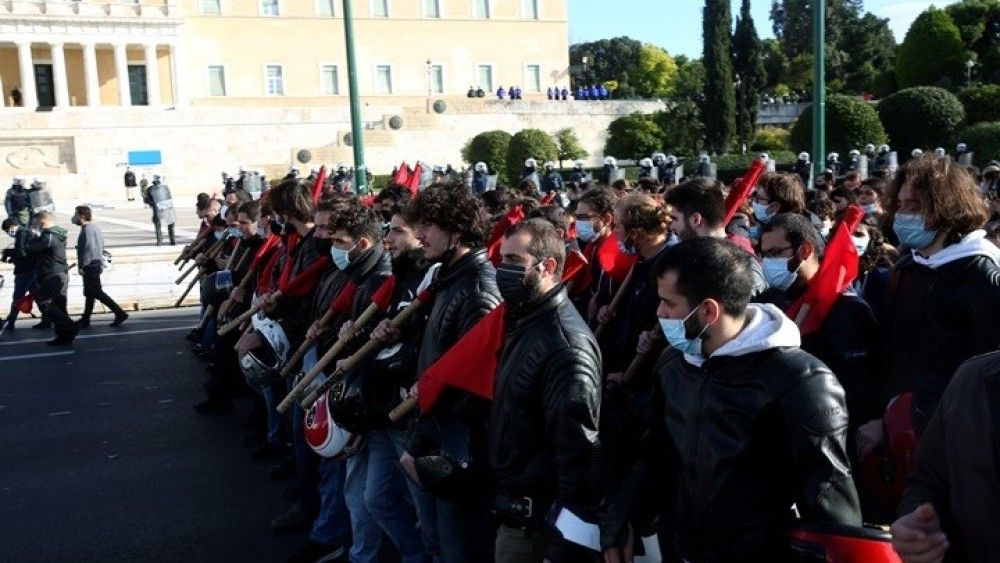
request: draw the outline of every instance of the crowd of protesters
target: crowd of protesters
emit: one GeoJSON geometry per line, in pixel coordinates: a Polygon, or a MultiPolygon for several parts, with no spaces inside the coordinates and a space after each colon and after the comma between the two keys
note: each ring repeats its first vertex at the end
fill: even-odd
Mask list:
{"type": "Polygon", "coordinates": [[[200,197],[201,232],[181,257],[196,262],[201,282],[201,321],[188,337],[209,372],[199,413],[231,413],[234,397],[251,397],[248,442],[253,460],[272,463],[271,477],[288,480],[289,510],[272,521],[274,531],[308,529],[308,541],[291,561],[517,562],[626,561],[656,543],[663,561],[794,561],[805,554],[826,561],[989,561],[998,558],[1000,509],[1000,333],[999,165],[976,170],[946,155],[927,153],[894,170],[873,166],[865,174],[845,167],[808,184],[800,172],[764,172],[760,161],[729,187],[707,173],[685,177],[676,164],[633,183],[618,175],[613,158],[596,180],[580,166],[557,183],[530,158],[523,177],[506,188],[485,182],[490,170],[480,162],[468,182],[450,174],[419,182],[402,166],[391,185],[374,195],[358,195],[317,171],[302,180],[292,173],[258,197],[231,185],[221,200],[200,197]],[[839,558],[836,542],[854,545],[854,559],[839,558]]]}

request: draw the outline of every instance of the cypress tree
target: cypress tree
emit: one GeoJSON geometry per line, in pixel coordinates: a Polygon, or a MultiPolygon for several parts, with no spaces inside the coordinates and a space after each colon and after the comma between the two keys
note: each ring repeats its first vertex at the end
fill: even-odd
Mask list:
{"type": "Polygon", "coordinates": [[[750,144],[754,136],[761,91],[766,83],[766,73],[763,63],[762,48],[750,10],[750,0],[743,0],[740,15],[737,20],[734,38],[734,65],[739,77],[739,86],[737,90],[737,104],[736,133],[738,141],[742,144],[750,144]]]}
{"type": "Polygon", "coordinates": [[[703,16],[704,63],[706,74],[704,101],[701,109],[705,126],[706,147],[710,152],[723,153],[731,143],[735,132],[735,108],[736,104],[732,64],[731,18],[729,0],[706,0],[703,16]]]}

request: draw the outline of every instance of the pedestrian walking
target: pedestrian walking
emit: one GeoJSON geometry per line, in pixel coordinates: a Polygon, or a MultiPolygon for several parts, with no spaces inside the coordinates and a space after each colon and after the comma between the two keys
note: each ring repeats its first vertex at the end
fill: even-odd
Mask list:
{"type": "Polygon", "coordinates": [[[52,213],[48,211],[42,211],[37,214],[35,219],[39,232],[28,239],[26,245],[29,252],[35,255],[37,260],[38,290],[38,302],[44,318],[49,320],[54,327],[56,338],[46,344],[53,346],[65,346],[71,344],[79,330],[66,311],[68,279],[68,269],[66,259],[66,248],[67,230],[61,226],[55,225],[52,213]]]}
{"type": "Polygon", "coordinates": [[[83,289],[85,300],[84,312],[77,325],[80,329],[89,327],[95,301],[99,301],[116,315],[110,326],[115,327],[120,325],[128,318],[128,314],[109,296],[104,292],[101,282],[101,276],[104,266],[104,243],[101,229],[92,223],[92,209],[87,206],[77,206],[71,222],[81,227],[76,247],[78,268],[83,278],[83,289]]]}
{"type": "Polygon", "coordinates": [[[126,169],[124,176],[124,183],[126,190],[127,201],[135,201],[134,195],[134,191],[138,184],[134,173],[129,166],[126,169]]]}

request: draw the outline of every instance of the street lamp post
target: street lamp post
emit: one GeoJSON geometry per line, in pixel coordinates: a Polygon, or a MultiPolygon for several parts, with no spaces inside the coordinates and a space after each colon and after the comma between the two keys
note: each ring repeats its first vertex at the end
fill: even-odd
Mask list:
{"type": "Polygon", "coordinates": [[[975,65],[974,61],[970,59],[966,61],[967,75],[967,84],[972,85],[972,72],[975,65]]]}
{"type": "Polygon", "coordinates": [[[363,132],[362,128],[359,96],[357,82],[357,71],[354,46],[352,0],[343,0],[345,37],[348,74],[348,81],[351,117],[352,143],[355,174],[355,186],[357,194],[366,194],[368,190],[366,168],[364,157],[363,132]]]}
{"type": "Polygon", "coordinates": [[[429,57],[426,61],[427,90],[428,94],[427,93],[428,98],[431,98],[433,94],[432,77],[431,75],[432,63],[429,57]]]}
{"type": "Polygon", "coordinates": [[[814,169],[816,177],[823,173],[825,162],[825,107],[826,103],[825,86],[825,17],[826,0],[813,2],[814,50],[814,70],[813,123],[813,157],[814,169]]]}

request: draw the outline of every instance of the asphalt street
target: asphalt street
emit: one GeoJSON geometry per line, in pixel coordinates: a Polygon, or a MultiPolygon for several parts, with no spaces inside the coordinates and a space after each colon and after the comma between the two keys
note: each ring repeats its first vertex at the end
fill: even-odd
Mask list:
{"type": "Polygon", "coordinates": [[[283,561],[304,544],[305,534],[275,535],[268,528],[270,520],[290,505],[281,495],[282,484],[268,480],[268,463],[253,463],[241,440],[248,403],[238,403],[233,415],[198,415],[190,407],[202,398],[203,367],[190,353],[184,334],[197,322],[194,309],[134,313],[121,328],[109,329],[110,315],[96,315],[71,349],[54,349],[43,344],[52,336],[24,327],[0,341],[0,562],[56,561],[283,561]]]}
{"type": "MultiPolygon", "coordinates": [[[[121,203],[90,203],[94,218],[94,222],[102,231],[108,249],[155,245],[155,233],[150,210],[139,202],[123,202],[121,203]]],[[[196,215],[193,198],[191,201],[175,201],[177,221],[175,228],[177,244],[189,243],[197,232],[199,221],[196,215]]],[[[70,245],[75,246],[76,228],[69,222],[74,210],[74,205],[69,204],[61,205],[57,202],[56,218],[57,222],[71,231],[70,245]]],[[[163,227],[164,241],[167,241],[166,227],[163,227]]]]}

